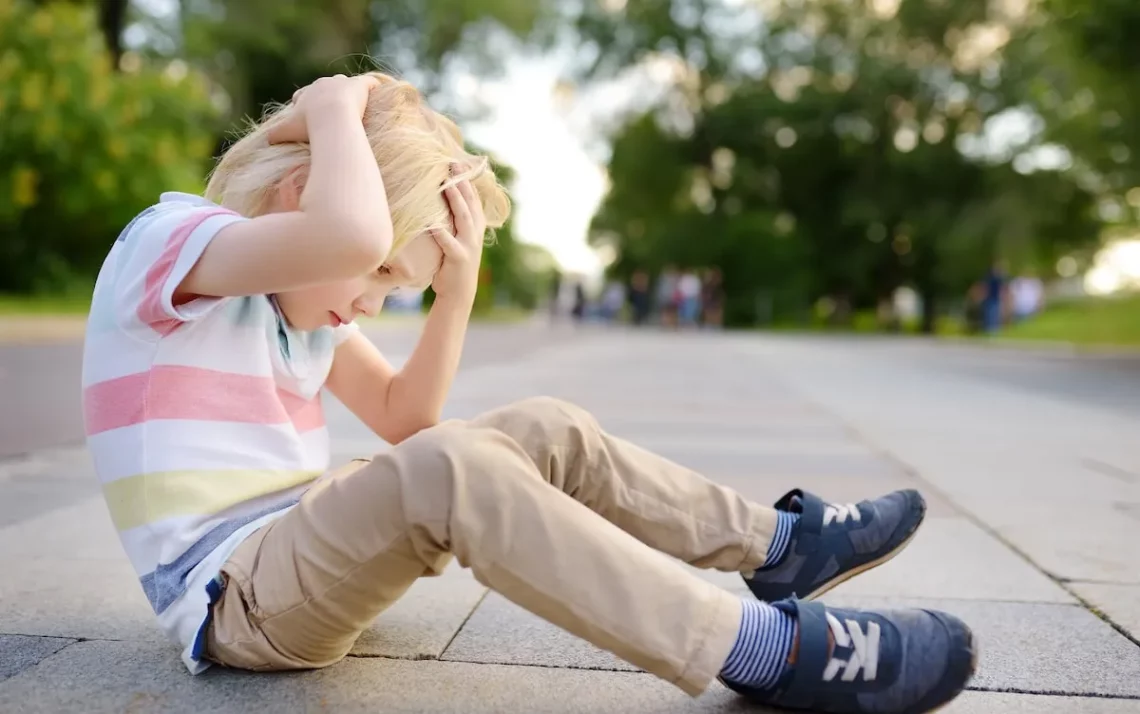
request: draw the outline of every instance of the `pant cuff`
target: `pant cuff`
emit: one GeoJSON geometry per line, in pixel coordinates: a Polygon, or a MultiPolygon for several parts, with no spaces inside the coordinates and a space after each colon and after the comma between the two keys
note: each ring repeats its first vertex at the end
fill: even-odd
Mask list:
{"type": "Polygon", "coordinates": [[[710,604],[709,615],[703,624],[704,638],[674,684],[694,698],[704,692],[721,671],[738,634],[742,617],[742,606],[739,598],[714,586],[713,600],[710,604]]]}

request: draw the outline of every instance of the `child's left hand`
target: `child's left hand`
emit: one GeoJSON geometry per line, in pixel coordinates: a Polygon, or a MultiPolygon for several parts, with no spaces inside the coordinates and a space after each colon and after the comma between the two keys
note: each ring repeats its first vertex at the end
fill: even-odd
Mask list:
{"type": "Polygon", "coordinates": [[[478,286],[479,270],[486,229],[486,221],[479,196],[469,181],[464,181],[444,191],[453,217],[454,235],[444,230],[433,231],[433,235],[444,255],[442,265],[432,281],[432,287],[436,294],[449,300],[473,301],[478,286]]]}

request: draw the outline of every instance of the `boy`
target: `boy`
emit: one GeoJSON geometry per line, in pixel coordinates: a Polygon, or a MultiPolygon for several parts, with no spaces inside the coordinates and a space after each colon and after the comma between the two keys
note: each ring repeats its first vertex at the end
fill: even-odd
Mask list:
{"type": "Polygon", "coordinates": [[[255,671],[324,667],[345,657],[357,636],[420,576],[440,573],[454,556],[483,583],[525,608],[696,695],[715,678],[759,703],[832,712],[920,712],[956,697],[973,671],[973,637],[962,622],[941,613],[841,611],[805,600],[893,556],[910,540],[925,514],[922,498],[911,490],[850,506],[831,505],[798,490],[767,508],[607,433],[583,410],[552,399],[530,399],[463,422],[439,423],[473,302],[484,232],[505,222],[510,206],[484,159],[467,154],[456,126],[424,106],[416,89],[384,75],[321,78],[225,153],[207,187],[208,199],[169,193],[125,228],[98,277],[85,350],[84,377],[88,440],[114,522],[164,630],[183,646],[183,661],[196,674],[212,662],[255,671]],[[392,288],[430,284],[438,294],[415,352],[398,374],[353,326],[355,316],[375,314],[392,288]],[[318,397],[325,386],[394,449],[326,474],[329,444],[318,397]],[[756,599],[742,600],[688,573],[663,553],[700,567],[742,572],[756,599]]]}

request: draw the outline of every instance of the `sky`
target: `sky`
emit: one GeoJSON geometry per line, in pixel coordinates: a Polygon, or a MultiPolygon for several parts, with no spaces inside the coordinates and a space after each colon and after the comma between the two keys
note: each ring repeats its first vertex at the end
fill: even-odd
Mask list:
{"type": "Polygon", "coordinates": [[[606,173],[598,159],[589,155],[585,147],[592,140],[588,129],[574,126],[569,117],[574,111],[557,97],[559,65],[557,56],[538,60],[510,62],[501,78],[482,82],[469,77],[458,81],[465,91],[478,92],[493,109],[488,116],[463,126],[469,138],[515,169],[517,178],[510,188],[516,207],[514,230],[518,239],[547,247],[566,271],[594,274],[601,268],[598,256],[586,244],[586,234],[590,221],[605,191],[606,173]]]}
{"type": "Polygon", "coordinates": [[[594,82],[584,87],[574,87],[561,80],[571,62],[573,47],[539,55],[513,50],[503,62],[503,73],[490,79],[454,70],[445,83],[446,90],[460,100],[481,104],[488,110],[478,119],[461,122],[463,130],[472,141],[515,169],[517,177],[510,188],[515,204],[515,235],[521,240],[546,246],[566,271],[598,276],[607,260],[588,246],[586,239],[590,221],[606,192],[608,148],[605,130],[628,111],[649,105],[666,84],[663,68],[649,64],[638,66],[611,80],[594,82]]]}

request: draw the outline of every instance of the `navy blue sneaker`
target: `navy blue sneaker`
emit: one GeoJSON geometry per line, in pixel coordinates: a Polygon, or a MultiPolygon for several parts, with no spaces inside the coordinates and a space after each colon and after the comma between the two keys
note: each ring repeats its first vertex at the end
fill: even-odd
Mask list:
{"type": "Polygon", "coordinates": [[[744,577],[750,590],[760,601],[773,602],[789,598],[814,599],[850,578],[886,562],[900,552],[913,537],[925,515],[925,501],[916,490],[900,490],[874,500],[848,505],[835,505],[826,503],[814,495],[794,489],[778,501],[774,508],[801,514],[784,555],[778,562],[744,577]]]}
{"type": "Polygon", "coordinates": [[[786,710],[805,710],[830,714],[919,714],[941,708],[963,690],[976,669],[976,652],[972,633],[964,623],[949,614],[924,610],[864,611],[828,608],[821,603],[789,600],[772,604],[797,619],[798,645],[794,660],[774,687],[763,690],[738,685],[721,678],[723,684],[755,703],[786,710]]]}

